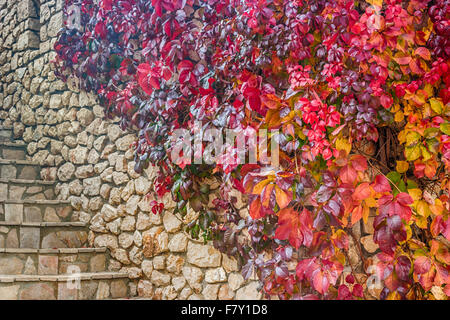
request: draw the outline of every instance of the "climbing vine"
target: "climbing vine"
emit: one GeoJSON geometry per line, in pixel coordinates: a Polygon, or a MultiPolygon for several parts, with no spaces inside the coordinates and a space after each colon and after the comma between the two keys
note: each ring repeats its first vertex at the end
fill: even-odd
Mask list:
{"type": "Polygon", "coordinates": [[[191,209],[199,215],[187,227],[192,236],[212,240],[217,248],[240,259],[244,277],[259,276],[265,295],[288,299],[364,299],[370,296],[359,274],[368,273],[369,265],[374,262],[376,274],[382,284],[379,299],[440,299],[450,296],[450,222],[449,218],[450,162],[450,2],[443,0],[331,0],[66,0],[65,12],[68,17],[80,11],[80,26],[63,28],[55,45],[58,76],[67,81],[77,78],[80,89],[97,94],[109,117],[119,116],[121,128],[138,130],[138,138],[134,146],[137,173],[153,164],[160,169],[154,183],[156,198],[152,203],[154,214],[160,213],[164,206],[158,201],[168,192],[177,203],[176,211],[185,216],[191,209]],[[195,138],[195,123],[200,123],[202,130],[278,130],[277,134],[267,136],[269,141],[276,140],[279,146],[279,166],[266,165],[258,158],[256,163],[238,163],[238,147],[229,144],[220,162],[210,164],[178,161],[172,157],[174,131],[183,127],[191,132],[191,144],[195,138]],[[367,258],[353,231],[355,225],[369,225],[373,228],[373,241],[380,248],[375,258],[367,258]],[[363,263],[362,270],[355,270],[349,260],[349,242],[355,242],[363,263]],[[239,192],[248,198],[248,218],[238,211],[236,196],[239,192]],[[214,191],[203,181],[213,177],[221,183],[214,191]],[[220,195],[210,203],[212,192],[220,195]],[[351,273],[343,272],[350,263],[351,273]]]}

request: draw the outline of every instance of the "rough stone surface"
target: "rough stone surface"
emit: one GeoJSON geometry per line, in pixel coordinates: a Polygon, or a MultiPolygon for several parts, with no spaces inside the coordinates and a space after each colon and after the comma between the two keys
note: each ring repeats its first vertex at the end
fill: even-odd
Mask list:
{"type": "Polygon", "coordinates": [[[222,255],[218,250],[211,246],[207,246],[191,242],[188,242],[187,255],[188,262],[199,267],[219,267],[221,263],[221,259],[222,255]]]}

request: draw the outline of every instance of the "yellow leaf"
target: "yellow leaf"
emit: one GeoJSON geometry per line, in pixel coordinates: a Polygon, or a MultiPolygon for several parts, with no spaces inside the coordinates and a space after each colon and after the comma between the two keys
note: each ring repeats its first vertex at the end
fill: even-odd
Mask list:
{"type": "Polygon", "coordinates": [[[406,238],[405,242],[409,240],[410,238],[411,240],[412,234],[412,230],[410,225],[406,225],[405,227],[407,235],[407,240],[406,238]]]}
{"type": "Polygon", "coordinates": [[[415,145],[418,143],[421,138],[421,135],[418,133],[414,131],[409,131],[406,136],[406,146],[410,146],[415,145]]]}
{"type": "Polygon", "coordinates": [[[444,210],[444,208],[441,200],[440,199],[436,199],[434,205],[429,205],[430,209],[434,215],[442,215],[444,210]]]}
{"type": "Polygon", "coordinates": [[[396,112],[394,118],[395,121],[398,122],[402,122],[404,119],[404,115],[403,111],[399,110],[401,111],[396,112]]]}
{"type": "Polygon", "coordinates": [[[376,205],[378,205],[376,200],[374,198],[370,197],[371,198],[368,198],[364,200],[367,206],[373,208],[378,206],[376,205]]]}
{"type": "Polygon", "coordinates": [[[389,300],[400,300],[402,299],[400,294],[396,291],[393,291],[388,294],[386,299],[389,300]]]}
{"type": "Polygon", "coordinates": [[[409,163],[405,161],[397,161],[396,170],[397,172],[402,173],[406,172],[409,168],[409,163]]]}
{"type": "Polygon", "coordinates": [[[421,155],[421,150],[419,146],[417,145],[416,145],[412,147],[406,147],[405,150],[405,154],[408,161],[414,161],[418,159],[421,155]]]}
{"type": "Polygon", "coordinates": [[[441,114],[444,108],[443,102],[435,98],[431,98],[433,99],[430,99],[430,103],[431,107],[437,114],[441,114]]]}
{"type": "Polygon", "coordinates": [[[414,201],[417,201],[421,199],[422,197],[422,191],[420,189],[416,188],[412,189],[408,189],[408,192],[410,196],[411,196],[414,201]]]}
{"type": "Polygon", "coordinates": [[[363,212],[362,216],[364,224],[367,224],[370,211],[370,208],[366,206],[363,206],[364,209],[363,212]]]}
{"type": "Polygon", "coordinates": [[[426,218],[421,216],[416,216],[414,219],[417,226],[422,229],[427,229],[428,227],[428,223],[426,218]]]}
{"type": "Polygon", "coordinates": [[[406,130],[403,130],[399,133],[398,138],[399,142],[403,144],[404,142],[405,144],[406,139],[406,135],[407,131],[406,130]]]}
{"type": "Polygon", "coordinates": [[[365,1],[372,5],[379,6],[377,7],[382,7],[383,3],[383,0],[367,0],[365,1]]]}
{"type": "Polygon", "coordinates": [[[431,211],[428,205],[425,201],[421,200],[419,201],[418,202],[416,208],[417,213],[425,218],[426,218],[430,215],[431,211]]]}
{"type": "Polygon", "coordinates": [[[347,154],[349,154],[351,150],[352,146],[347,139],[343,138],[338,138],[336,141],[336,149],[338,150],[342,150],[346,151],[347,154]]]}
{"type": "Polygon", "coordinates": [[[432,158],[432,155],[430,153],[427,149],[427,148],[422,145],[421,144],[420,149],[423,157],[423,161],[425,162],[432,158]]]}

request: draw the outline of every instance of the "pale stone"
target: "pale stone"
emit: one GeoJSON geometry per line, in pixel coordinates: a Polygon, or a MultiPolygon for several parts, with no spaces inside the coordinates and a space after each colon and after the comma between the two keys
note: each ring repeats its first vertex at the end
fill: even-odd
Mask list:
{"type": "Polygon", "coordinates": [[[180,291],[186,284],[186,279],[182,276],[178,276],[180,277],[173,277],[172,280],[172,284],[176,291],[180,291]]]}
{"type": "Polygon", "coordinates": [[[127,214],[131,215],[135,215],[137,211],[139,200],[140,202],[140,196],[136,195],[134,195],[129,198],[125,206],[125,210],[127,214]]]}
{"type": "Polygon", "coordinates": [[[39,258],[38,270],[40,275],[54,275],[58,274],[58,265],[59,261],[57,256],[48,256],[40,255],[39,258]]]}
{"type": "Polygon", "coordinates": [[[140,268],[136,267],[130,267],[126,268],[123,268],[123,271],[126,271],[127,274],[130,279],[137,279],[141,277],[142,277],[142,270],[140,268]]]}
{"type": "Polygon", "coordinates": [[[146,277],[150,278],[153,271],[153,262],[150,260],[143,260],[141,266],[142,270],[146,277]]]}
{"type": "Polygon", "coordinates": [[[259,284],[257,281],[253,281],[241,288],[236,292],[236,300],[260,300],[262,296],[262,292],[259,288],[259,284]]]}
{"type": "Polygon", "coordinates": [[[0,274],[21,274],[24,267],[24,264],[19,258],[15,257],[3,257],[5,258],[0,258],[0,274]]]}
{"type": "Polygon", "coordinates": [[[92,111],[88,109],[82,108],[84,109],[80,109],[77,113],[77,119],[80,123],[82,126],[87,127],[94,119],[94,115],[92,111]]]}
{"type": "Polygon", "coordinates": [[[20,285],[8,285],[6,286],[1,286],[0,289],[0,300],[17,300],[20,287],[20,285]]]}
{"type": "Polygon", "coordinates": [[[84,187],[83,193],[88,196],[94,196],[99,195],[101,183],[101,181],[100,177],[95,177],[91,178],[88,178],[83,180],[83,189],[84,187]]]}
{"type": "Polygon", "coordinates": [[[230,287],[231,290],[235,291],[241,287],[244,282],[244,280],[243,276],[239,273],[230,273],[228,277],[228,283],[230,287]]]}
{"type": "Polygon", "coordinates": [[[140,195],[145,195],[150,191],[151,183],[149,180],[142,176],[140,177],[134,181],[136,193],[140,195]]]}
{"type": "Polygon", "coordinates": [[[185,263],[185,259],[183,257],[176,255],[172,255],[172,254],[167,257],[166,264],[167,267],[166,268],[168,272],[174,273],[178,275],[182,271],[182,267],[183,267],[185,263]]]}
{"type": "Polygon", "coordinates": [[[118,241],[116,236],[109,234],[103,234],[105,235],[100,235],[96,237],[94,243],[95,247],[101,248],[102,247],[106,247],[110,249],[114,249],[118,248],[118,241]]]}
{"type": "Polygon", "coordinates": [[[134,231],[135,229],[136,222],[135,217],[131,216],[127,216],[122,219],[121,228],[122,231],[134,231]]]}
{"type": "Polygon", "coordinates": [[[138,247],[142,247],[142,234],[138,231],[136,230],[133,235],[133,240],[134,244],[138,247]]]}
{"type": "Polygon", "coordinates": [[[134,135],[130,134],[118,139],[115,144],[116,144],[117,150],[122,151],[126,151],[136,139],[134,135]]]}
{"type": "Polygon", "coordinates": [[[108,204],[104,204],[106,205],[103,205],[101,212],[102,215],[104,220],[108,222],[113,220],[119,217],[119,213],[117,209],[108,204]]]}
{"type": "Polygon", "coordinates": [[[76,169],[75,173],[75,177],[80,179],[84,179],[92,176],[93,174],[94,176],[94,169],[92,165],[91,164],[87,165],[80,166],[76,169]]]}
{"type": "Polygon", "coordinates": [[[217,298],[219,287],[221,285],[215,284],[207,284],[203,290],[202,293],[203,297],[207,300],[216,300],[217,298]]]}
{"type": "Polygon", "coordinates": [[[113,221],[106,224],[106,228],[112,233],[116,235],[117,235],[121,232],[120,231],[121,218],[116,218],[118,219],[114,220],[113,221]]]}
{"type": "Polygon", "coordinates": [[[132,262],[129,259],[127,251],[123,249],[116,249],[114,253],[113,254],[114,258],[116,259],[123,264],[128,265],[132,262]]]}
{"type": "Polygon", "coordinates": [[[104,233],[107,232],[105,226],[105,222],[101,213],[98,213],[91,219],[90,224],[90,229],[96,232],[104,233]]]}
{"type": "Polygon", "coordinates": [[[128,175],[122,172],[118,172],[114,171],[112,174],[112,177],[113,181],[116,185],[120,185],[125,183],[129,181],[129,179],[128,175]]]}
{"type": "Polygon", "coordinates": [[[58,285],[58,300],[78,300],[78,291],[76,287],[68,286],[67,283],[61,282],[59,282],[58,285]]]}
{"type": "Polygon", "coordinates": [[[129,257],[132,263],[137,264],[135,265],[140,265],[142,262],[143,257],[142,250],[135,246],[133,246],[133,247],[129,252],[129,257]]]}
{"type": "Polygon", "coordinates": [[[222,254],[222,265],[226,272],[229,273],[234,271],[238,271],[239,269],[237,260],[233,257],[230,257],[226,254],[222,254]]]}
{"type": "Polygon", "coordinates": [[[167,232],[172,233],[174,233],[180,230],[182,223],[182,221],[169,211],[166,211],[164,214],[163,219],[163,223],[165,228],[167,232]]]}
{"type": "Polygon", "coordinates": [[[186,235],[182,233],[178,233],[174,235],[169,242],[168,246],[170,251],[173,252],[185,252],[187,247],[188,239],[186,235]]]}
{"type": "Polygon", "coordinates": [[[76,148],[69,151],[69,157],[73,163],[78,164],[83,164],[86,162],[87,158],[87,154],[88,150],[86,147],[78,146],[76,148]]]}
{"type": "Polygon", "coordinates": [[[109,198],[111,189],[112,187],[106,184],[103,184],[100,189],[100,195],[104,200],[105,198],[105,200],[109,198]]]}
{"type": "Polygon", "coordinates": [[[118,237],[119,244],[122,248],[126,249],[130,247],[133,243],[133,236],[129,233],[121,233],[118,237]]]}
{"type": "Polygon", "coordinates": [[[186,266],[182,268],[182,273],[184,277],[187,281],[190,287],[196,291],[197,293],[201,291],[202,287],[201,282],[203,279],[203,274],[200,268],[186,266]]]}
{"type": "Polygon", "coordinates": [[[89,266],[90,272],[100,272],[105,270],[106,268],[106,258],[104,254],[98,254],[91,258],[89,262],[89,266]]]}
{"type": "Polygon", "coordinates": [[[117,125],[110,125],[109,127],[108,125],[107,132],[108,138],[109,138],[111,142],[115,142],[120,136],[123,132],[119,126],[117,125]]]}
{"type": "Polygon", "coordinates": [[[113,280],[111,284],[111,297],[114,298],[123,298],[127,296],[127,286],[125,281],[123,280],[113,280]]]}
{"type": "Polygon", "coordinates": [[[20,292],[19,300],[55,300],[56,298],[55,291],[53,287],[47,284],[43,283],[32,283],[20,292]]]}
{"type": "Polygon", "coordinates": [[[192,289],[188,287],[184,287],[178,297],[181,300],[187,300],[192,294],[192,289]]]}
{"type": "Polygon", "coordinates": [[[18,248],[19,246],[19,241],[17,232],[15,229],[11,229],[7,235],[6,240],[6,247],[9,248],[18,248]]]}
{"type": "Polygon", "coordinates": [[[224,282],[227,280],[227,276],[224,269],[221,267],[213,269],[208,269],[205,274],[205,281],[208,283],[215,283],[224,282]]]}
{"type": "Polygon", "coordinates": [[[156,270],[153,270],[151,276],[151,281],[154,285],[161,286],[166,286],[170,284],[171,276],[167,274],[165,274],[156,270]]]}
{"type": "Polygon", "coordinates": [[[158,270],[162,270],[165,269],[166,265],[166,257],[164,256],[156,256],[153,260],[153,265],[154,269],[158,270]]]}
{"type": "Polygon", "coordinates": [[[369,236],[362,237],[360,240],[366,250],[370,253],[374,253],[379,248],[378,244],[375,243],[373,239],[373,235],[367,235],[369,236]]]}
{"type": "Polygon", "coordinates": [[[164,288],[162,294],[162,299],[165,300],[172,300],[176,299],[177,295],[178,295],[177,290],[171,285],[164,288]]]}
{"type": "Polygon", "coordinates": [[[151,282],[147,280],[140,280],[138,284],[138,289],[137,287],[138,293],[138,294],[140,297],[151,298],[153,295],[153,286],[151,282]]]}
{"type": "Polygon", "coordinates": [[[93,149],[91,149],[88,155],[87,161],[91,164],[97,164],[100,158],[100,155],[93,149]]]}
{"type": "Polygon", "coordinates": [[[70,193],[74,195],[78,195],[78,196],[82,193],[83,189],[83,185],[81,183],[79,179],[77,179],[69,183],[69,189],[70,193]]]}
{"type": "Polygon", "coordinates": [[[71,179],[75,171],[75,167],[72,163],[68,162],[67,162],[58,169],[57,175],[59,180],[62,181],[67,181],[71,179]]]}
{"type": "Polygon", "coordinates": [[[96,296],[96,300],[101,300],[106,299],[109,297],[110,293],[110,287],[107,281],[100,281],[98,287],[96,296]]]}
{"type": "Polygon", "coordinates": [[[221,286],[218,293],[218,299],[221,300],[232,300],[234,297],[234,292],[230,289],[228,284],[225,284],[221,286]]]}
{"type": "Polygon", "coordinates": [[[187,254],[188,262],[199,267],[219,267],[221,264],[221,254],[218,250],[213,247],[209,245],[205,245],[193,243],[194,242],[188,242],[187,254]]]}

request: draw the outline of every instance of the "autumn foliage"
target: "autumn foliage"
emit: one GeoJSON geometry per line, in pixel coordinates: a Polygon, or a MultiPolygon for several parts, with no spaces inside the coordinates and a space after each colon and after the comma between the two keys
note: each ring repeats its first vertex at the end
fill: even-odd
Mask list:
{"type": "Polygon", "coordinates": [[[443,0],[368,0],[364,1],[330,0],[66,0],[66,12],[69,16],[74,5],[81,8],[83,30],[66,27],[55,44],[59,74],[63,79],[79,78],[81,89],[97,94],[109,117],[118,116],[122,127],[138,130],[138,139],[134,147],[137,173],[151,164],[161,168],[154,184],[158,198],[153,202],[155,214],[163,209],[158,199],[170,191],[180,214],[186,215],[191,208],[200,214],[188,227],[191,236],[214,240],[216,247],[240,260],[245,278],[257,273],[266,294],[284,299],[366,299],[372,296],[381,299],[440,299],[450,296],[450,204],[449,200],[450,182],[450,2],[443,0]],[[192,128],[195,121],[200,121],[204,129],[278,129],[280,134],[272,136],[280,145],[280,168],[262,164],[238,164],[231,160],[220,165],[175,164],[170,157],[172,132],[178,128],[192,128]],[[373,240],[379,248],[371,258],[358,242],[355,226],[369,225],[373,230],[373,240]],[[373,295],[361,279],[361,274],[370,276],[369,266],[374,266],[382,290],[373,295]],[[211,189],[201,181],[212,176],[220,180],[219,197],[208,206],[211,189]],[[241,217],[236,208],[236,193],[244,193],[248,198],[249,218],[241,217]],[[363,263],[356,271],[349,258],[350,242],[354,243],[363,263]]]}

